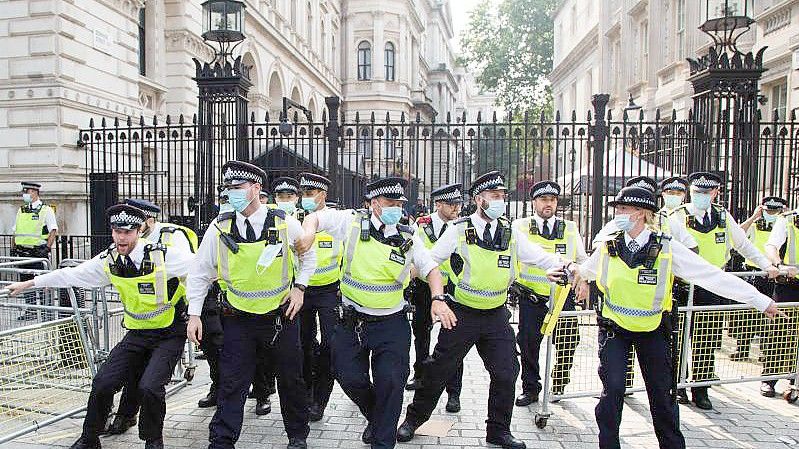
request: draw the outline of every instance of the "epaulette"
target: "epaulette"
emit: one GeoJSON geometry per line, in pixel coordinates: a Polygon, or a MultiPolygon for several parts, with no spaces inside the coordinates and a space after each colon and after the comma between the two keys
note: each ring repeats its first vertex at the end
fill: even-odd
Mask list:
{"type": "Polygon", "coordinates": [[[414,234],[414,230],[411,226],[407,225],[399,224],[398,223],[397,228],[400,233],[410,234],[414,234]]]}
{"type": "Polygon", "coordinates": [[[799,210],[795,209],[790,211],[789,211],[782,214],[783,217],[790,217],[799,215],[799,210]]]}
{"type": "Polygon", "coordinates": [[[459,224],[468,222],[470,217],[466,216],[468,217],[462,217],[458,218],[451,223],[453,224],[459,224]]]}
{"type": "Polygon", "coordinates": [[[224,212],[218,215],[216,219],[217,223],[221,223],[225,221],[232,220],[235,218],[235,212],[231,211],[227,212],[224,212]]]}
{"type": "Polygon", "coordinates": [[[112,251],[116,249],[116,244],[112,242],[105,251],[102,252],[100,258],[102,259],[108,257],[112,251]]]}
{"type": "Polygon", "coordinates": [[[428,216],[419,217],[416,221],[417,224],[429,224],[433,222],[432,218],[433,217],[428,215],[428,216]]]}
{"type": "Polygon", "coordinates": [[[153,243],[149,243],[145,245],[144,250],[145,254],[151,252],[156,251],[160,251],[164,253],[165,254],[167,250],[167,246],[159,242],[155,242],[153,243]]]}

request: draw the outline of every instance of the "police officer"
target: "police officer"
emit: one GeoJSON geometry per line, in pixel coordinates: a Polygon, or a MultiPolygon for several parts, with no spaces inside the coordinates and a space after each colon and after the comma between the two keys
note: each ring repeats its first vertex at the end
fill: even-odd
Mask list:
{"type": "Polygon", "coordinates": [[[340,279],[342,305],[339,324],[335,329],[331,344],[335,376],[343,390],[358,407],[368,423],[362,435],[363,442],[375,449],[393,448],[396,443],[397,423],[402,410],[403,388],[409,375],[410,327],[406,316],[407,306],[402,291],[409,286],[412,266],[429,282],[432,295],[442,299],[443,291],[441,274],[418,236],[414,236],[411,228],[398,224],[402,214],[402,207],[407,200],[405,193],[408,180],[396,177],[387,177],[370,182],[366,187],[366,195],[370,201],[370,211],[339,210],[327,209],[308,215],[305,219],[306,245],[311,246],[317,232],[323,231],[344,242],[344,256],[340,279]]]}
{"type": "MultiPolygon", "coordinates": [[[[551,286],[544,270],[535,266],[521,265],[511,291],[518,295],[520,308],[518,342],[521,355],[522,394],[516,398],[516,406],[527,406],[537,401],[541,390],[539,356],[543,336],[541,328],[548,309],[551,286]]],[[[514,220],[512,227],[517,234],[540,246],[549,253],[556,254],[564,260],[580,263],[587,258],[583,242],[576,223],[556,216],[561,186],[553,181],[542,181],[533,185],[530,191],[534,212],[533,216],[514,220]]],[[[560,319],[555,332],[556,362],[553,371],[553,392],[560,395],[568,383],[575,349],[580,342],[576,316],[560,319]]],[[[575,311],[574,296],[572,292],[562,310],[575,311]]]]}
{"type": "Polygon", "coordinates": [[[599,449],[620,449],[619,434],[625,388],[626,361],[631,346],[635,348],[648,394],[654,428],[661,449],[685,449],[684,438],[679,428],[678,407],[675,400],[676,388],[672,351],[678,350],[672,332],[673,321],[671,289],[675,275],[698,284],[716,293],[740,302],[751,304],[769,316],[775,316],[778,312],[773,301],[739,278],[726,274],[654,227],[656,207],[655,196],[647,189],[627,186],[608,204],[614,208],[614,222],[621,231],[605,242],[580,267],[581,276],[590,281],[596,280],[601,297],[598,309],[600,376],[604,389],[595,411],[599,432],[599,449]]]}
{"type": "MultiPolygon", "coordinates": [[[[15,257],[48,258],[57,235],[57,224],[55,214],[52,207],[43,203],[39,196],[41,184],[30,182],[22,182],[22,195],[24,204],[18,209],[14,226],[12,231],[14,235],[10,254],[15,257]]],[[[36,318],[36,312],[32,310],[27,310],[16,320],[24,321],[36,318]]],[[[35,269],[45,269],[43,262],[21,265],[20,268],[35,269]]],[[[25,304],[36,304],[36,294],[30,293],[25,295],[25,304]]],[[[34,274],[19,274],[19,281],[33,280],[34,274]]]]}
{"type": "Polygon", "coordinates": [[[302,359],[300,343],[299,322],[295,318],[302,305],[304,291],[315,266],[315,255],[313,248],[299,255],[299,267],[295,275],[294,245],[303,235],[300,223],[280,210],[267,208],[257,200],[266,176],[262,169],[246,162],[230,161],[223,165],[222,172],[230,203],[236,211],[235,216],[218,216],[206,232],[187,280],[187,294],[189,301],[189,316],[188,335],[193,342],[199,343],[203,337],[200,317],[205,297],[213,280],[218,278],[223,294],[222,305],[223,345],[220,357],[220,382],[217,394],[217,410],[210,424],[210,449],[232,448],[239,437],[243,419],[243,411],[249,385],[253,382],[257,361],[257,346],[267,344],[266,356],[276,362],[278,390],[281,400],[281,411],[290,449],[305,449],[308,429],[307,397],[302,377],[302,359]]]}
{"type": "Polygon", "coordinates": [[[471,347],[476,345],[491,379],[488,402],[487,442],[511,449],[524,449],[526,445],[510,433],[510,423],[513,410],[515,383],[519,372],[514,333],[509,323],[510,313],[505,306],[509,288],[516,277],[517,261],[548,270],[564,266],[559,258],[548,253],[525,237],[513,231],[508,221],[502,218],[507,208],[505,178],[497,171],[491,171],[477,178],[472,185],[470,191],[479,209],[470,216],[455,221],[435,244],[431,252],[434,262],[441,264],[455,254],[462,260],[463,266],[456,274],[457,281],[454,292],[454,301],[444,297],[435,297],[431,309],[432,316],[441,320],[442,326],[435,349],[423,372],[422,388],[415,390],[413,402],[407,407],[405,420],[397,432],[397,441],[406,442],[412,439],[417,428],[429,419],[447,382],[458,369],[471,347]]]}
{"type": "MultiPolygon", "coordinates": [[[[787,272],[787,276],[780,276],[774,288],[773,298],[778,303],[794,301],[799,297],[799,277],[797,277],[799,264],[799,250],[797,244],[799,237],[799,210],[795,209],[782,215],[775,221],[765,246],[766,255],[773,264],[780,264],[780,271],[787,272]],[[784,253],[784,257],[779,256],[784,253]]],[[[763,330],[763,337],[761,341],[761,350],[764,358],[762,376],[790,373],[796,369],[796,351],[797,343],[796,330],[799,319],[795,310],[790,310],[786,316],[765,324],[763,330]]],[[[772,380],[761,383],[761,394],[767,397],[774,397],[776,381],[772,380]]]]}
{"type": "MultiPolygon", "coordinates": [[[[782,214],[787,206],[787,202],[781,198],[773,196],[764,197],[751,216],[741,224],[741,228],[746,232],[747,237],[760,252],[767,255],[765,247],[776,219],[782,214]]],[[[735,338],[737,343],[737,351],[729,356],[730,360],[737,361],[745,360],[749,358],[751,342],[755,335],[760,335],[764,323],[762,319],[751,311],[735,311],[730,314],[728,333],[730,337],[735,338]]],[[[763,277],[757,276],[748,279],[760,292],[769,297],[773,296],[775,284],[763,277]]],[[[745,259],[744,264],[745,271],[760,271],[752,260],[745,259]]]]}
{"type": "MultiPolygon", "coordinates": [[[[330,341],[337,319],[337,309],[339,302],[339,285],[340,269],[343,256],[343,240],[335,238],[327,232],[316,232],[314,245],[317,256],[317,265],[314,274],[310,279],[301,315],[301,337],[304,354],[304,376],[310,395],[309,421],[317,421],[321,420],[333,389],[334,379],[331,361],[330,341]],[[317,341],[317,321],[320,337],[317,341]]],[[[323,176],[311,173],[302,173],[299,178],[299,186],[302,191],[301,207],[304,213],[309,214],[326,210],[326,200],[331,181],[323,176]]]]}
{"type": "MultiPolygon", "coordinates": [[[[691,202],[675,210],[674,214],[683,214],[685,226],[698,244],[699,255],[709,263],[719,268],[724,268],[731,257],[730,249],[735,249],[743,256],[751,260],[762,270],[769,272],[769,277],[773,278],[779,275],[779,271],[747,238],[745,232],[724,207],[713,203],[718,195],[722,179],[713,173],[697,172],[689,175],[691,202]]],[[[708,381],[716,379],[715,370],[715,351],[721,347],[722,323],[718,318],[704,314],[695,314],[692,326],[692,381],[708,381]]],[[[717,305],[723,302],[722,298],[698,286],[694,293],[693,305],[717,305]]],[[[699,409],[712,410],[712,404],[707,394],[708,387],[692,387],[692,400],[699,409]]]]}
{"type": "Polygon", "coordinates": [[[141,418],[139,424],[139,437],[146,442],[145,449],[163,449],[162,431],[165,412],[165,388],[182,353],[186,337],[185,304],[178,288],[180,278],[184,278],[192,261],[192,254],[179,249],[151,243],[141,237],[141,226],[146,218],[143,211],[128,205],[120,204],[107,209],[114,244],[100,254],[76,267],[60,269],[8,287],[12,294],[33,286],[58,288],[75,287],[92,288],[113,285],[119,293],[125,310],[124,325],[129,330],[120,343],[116,345],[98,371],[93,381],[81,436],[71,449],[100,449],[100,442],[98,436],[102,432],[116,392],[132,381],[137,387],[137,395],[141,405],[141,418]]]}
{"type": "Polygon", "coordinates": [[[665,178],[661,183],[660,187],[663,204],[662,208],[658,212],[658,214],[664,216],[669,216],[677,209],[684,204],[688,188],[688,181],[682,177],[676,176],[665,178]]]}
{"type": "MultiPolygon", "coordinates": [[[[440,187],[430,193],[435,206],[435,212],[431,215],[419,217],[417,221],[418,227],[416,233],[428,249],[432,248],[434,244],[443,233],[459,216],[463,200],[462,184],[451,184],[440,187]]],[[[432,318],[429,312],[431,305],[431,295],[429,287],[424,281],[417,279],[413,291],[413,303],[415,307],[412,324],[414,338],[415,352],[414,374],[413,378],[406,386],[406,390],[414,390],[421,387],[423,366],[425,361],[430,355],[431,332],[433,324],[432,318]]],[[[447,382],[446,389],[448,397],[445,409],[452,414],[460,411],[460,395],[462,387],[463,366],[461,364],[451,379],[447,382]]],[[[450,260],[446,260],[439,267],[441,272],[446,294],[454,294],[453,271],[450,260]]]]}

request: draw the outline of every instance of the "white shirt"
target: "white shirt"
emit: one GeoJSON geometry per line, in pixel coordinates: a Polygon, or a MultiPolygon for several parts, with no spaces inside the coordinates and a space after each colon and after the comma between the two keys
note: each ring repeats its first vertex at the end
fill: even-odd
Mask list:
{"type": "MultiPolygon", "coordinates": [[[[111,282],[103,267],[108,263],[106,259],[100,259],[105,251],[75,267],[63,268],[34,277],[34,286],[42,287],[64,288],[68,287],[91,288],[109,286],[111,282]]],[[[170,248],[166,250],[165,263],[167,278],[172,278],[176,277],[184,280],[194,259],[193,254],[177,248],[170,248]]],[[[128,256],[139,269],[144,256],[144,247],[151,242],[139,237],[136,245],[128,256]]]]}
{"type": "Polygon", "coordinates": [[[765,245],[773,247],[779,253],[779,251],[786,242],[788,236],[787,221],[785,216],[779,216],[772,226],[772,230],[765,245]]]}
{"type": "MultiPolygon", "coordinates": [[[[215,220],[208,228],[198,249],[196,261],[190,268],[186,284],[187,297],[189,302],[189,315],[200,316],[205,298],[210,285],[218,276],[217,263],[219,231],[215,220]]],[[[266,205],[261,205],[255,213],[247,217],[236,211],[235,222],[240,235],[246,235],[246,229],[245,220],[249,220],[256,236],[260,236],[269,210],[266,205]]],[[[295,283],[307,285],[316,268],[316,250],[312,247],[299,258],[299,268],[295,278],[295,283]]],[[[305,234],[298,220],[286,214],[285,220],[290,247],[294,251],[294,243],[305,234]]]]}
{"type": "MultiPolygon", "coordinates": [[[[580,263],[588,258],[585,249],[584,241],[578,230],[575,243],[576,249],[576,262],[580,263]]],[[[526,219],[520,218],[513,221],[512,226],[515,232],[517,232],[517,236],[522,235],[526,240],[526,236],[529,231],[529,227],[522,225],[526,223],[526,219]]],[[[531,218],[535,220],[539,230],[543,230],[543,225],[544,219],[540,217],[536,212],[531,218]]],[[[554,215],[547,220],[548,229],[551,233],[558,217],[554,216],[554,215]]]]}
{"type": "MultiPolygon", "coordinates": [[[[57,230],[58,227],[55,215],[51,206],[44,212],[44,217],[45,225],[47,226],[48,232],[53,232],[51,231],[57,230]]],[[[30,208],[33,209],[39,208],[43,204],[41,200],[37,200],[30,204],[30,208]]],[[[12,235],[16,230],[16,220],[12,226],[12,235]]]]}
{"type": "MultiPolygon", "coordinates": [[[[667,219],[669,224],[669,233],[674,240],[678,241],[688,248],[695,249],[698,245],[693,236],[688,232],[682,214],[670,214],[667,219]]],[[[612,239],[612,236],[619,232],[620,230],[614,221],[612,220],[606,223],[592,241],[592,248],[595,249],[602,243],[612,239]]],[[[656,221],[661,218],[655,216],[656,221]]]]}
{"type": "MultiPolygon", "coordinates": [[[[545,251],[541,246],[531,242],[521,233],[517,229],[513,229],[514,237],[516,244],[516,256],[521,263],[529,265],[534,265],[542,269],[547,270],[557,267],[561,267],[563,263],[560,258],[545,251]]],[[[449,258],[455,252],[458,245],[459,236],[458,227],[454,226],[450,226],[439,239],[431,250],[431,255],[436,264],[440,264],[449,258]]],[[[487,222],[476,212],[469,217],[477,233],[478,238],[482,238],[483,233],[487,222]]],[[[498,220],[490,220],[491,226],[489,233],[494,237],[498,224],[498,220]]]]}
{"type": "Polygon", "coordinates": [[[434,212],[436,213],[431,214],[431,217],[433,229],[434,232],[437,237],[441,235],[441,230],[445,223],[449,223],[451,221],[446,221],[440,216],[438,212],[434,212]]]}
{"type": "MultiPolygon", "coordinates": [[[[673,275],[702,287],[720,296],[753,306],[763,312],[770,304],[772,299],[758,292],[755,287],[736,276],[724,272],[720,269],[708,263],[698,255],[676,240],[671,240],[672,255],[672,267],[673,275]]],[[[579,268],[581,276],[588,281],[596,281],[599,268],[601,251],[595,251],[579,268]]],[[[651,232],[645,229],[634,239],[642,248],[648,242],[651,232]]],[[[629,244],[632,239],[625,231],[625,243],[629,244]]]]}
{"type": "MultiPolygon", "coordinates": [[[[768,258],[760,252],[748,238],[745,232],[725,208],[725,218],[729,227],[732,238],[732,247],[745,258],[754,262],[763,270],[773,265],[768,258]]],[[[695,216],[698,221],[702,223],[705,217],[710,211],[710,209],[703,211],[696,210],[694,204],[688,203],[687,208],[688,212],[695,216]]]]}
{"type": "MultiPolygon", "coordinates": [[[[170,248],[180,248],[181,251],[192,253],[191,245],[184,233],[180,231],[173,232],[173,235],[170,244],[170,248]]],[[[155,224],[151,231],[146,238],[149,242],[158,243],[161,236],[161,229],[171,225],[167,223],[155,222],[155,224]]]]}

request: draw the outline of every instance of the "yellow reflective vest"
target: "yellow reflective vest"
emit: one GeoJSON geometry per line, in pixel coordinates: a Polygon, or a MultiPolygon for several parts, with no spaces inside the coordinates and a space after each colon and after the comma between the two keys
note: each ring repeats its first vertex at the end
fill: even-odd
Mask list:
{"type": "Polygon", "coordinates": [[[14,241],[16,245],[28,247],[36,247],[46,244],[49,236],[49,230],[47,229],[45,220],[46,214],[51,213],[52,209],[48,205],[42,204],[39,208],[31,210],[26,206],[19,209],[17,213],[16,218],[14,241]]]}
{"type": "MultiPolygon", "coordinates": [[[[568,220],[556,219],[552,233],[554,238],[548,239],[541,236],[536,221],[532,216],[517,220],[514,224],[531,242],[541,246],[547,252],[558,255],[565,260],[575,261],[577,252],[577,241],[580,237],[576,223],[568,220]]],[[[516,281],[520,284],[532,290],[538,295],[549,296],[552,285],[546,277],[546,271],[538,267],[519,263],[519,272],[516,281]]]]}

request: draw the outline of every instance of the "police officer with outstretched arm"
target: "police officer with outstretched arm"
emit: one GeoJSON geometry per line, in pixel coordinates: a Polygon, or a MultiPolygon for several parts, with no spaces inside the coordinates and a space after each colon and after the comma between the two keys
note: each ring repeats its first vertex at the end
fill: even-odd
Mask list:
{"type": "Polygon", "coordinates": [[[510,449],[525,449],[525,443],[513,436],[510,430],[511,417],[513,412],[515,383],[519,373],[514,332],[509,323],[510,311],[505,307],[509,288],[516,277],[517,261],[547,270],[559,270],[565,265],[561,260],[512,230],[509,222],[502,218],[507,208],[507,193],[504,176],[493,170],[477,178],[472,184],[470,192],[478,207],[474,214],[455,221],[444,233],[431,250],[433,260],[440,264],[455,254],[462,260],[463,267],[456,275],[457,280],[453,299],[446,296],[433,298],[431,312],[434,318],[441,320],[442,325],[433,354],[425,367],[421,388],[415,391],[413,402],[407,407],[405,420],[398,430],[397,439],[401,442],[411,441],[417,428],[429,419],[448,381],[459,368],[470,349],[475,345],[490,375],[486,442],[510,449]]]}
{"type": "Polygon", "coordinates": [[[340,279],[342,305],[339,324],[336,328],[331,343],[334,370],[340,386],[359,408],[368,423],[362,435],[363,443],[371,445],[372,449],[389,449],[395,447],[397,426],[402,407],[404,386],[409,374],[410,328],[406,315],[408,306],[402,293],[409,284],[413,267],[427,280],[434,298],[443,298],[442,278],[437,266],[418,236],[414,236],[412,228],[398,224],[402,215],[402,207],[407,200],[405,194],[406,178],[388,177],[373,181],[366,186],[366,195],[370,202],[370,210],[339,210],[327,209],[308,215],[305,220],[306,245],[311,246],[317,232],[323,231],[344,242],[344,256],[340,279]]]}
{"type": "Polygon", "coordinates": [[[605,241],[580,267],[581,276],[590,281],[596,280],[601,296],[598,310],[600,374],[603,391],[595,411],[599,432],[599,449],[620,449],[619,432],[624,401],[627,360],[631,347],[635,348],[648,394],[654,428],[661,449],[685,449],[685,439],[679,428],[679,412],[677,403],[672,352],[677,350],[672,334],[673,319],[668,315],[673,306],[671,290],[675,276],[694,282],[715,293],[743,303],[751,304],[771,318],[779,313],[773,301],[739,278],[725,273],[655,228],[655,196],[648,189],[626,186],[609,204],[614,210],[614,224],[620,231],[605,241]]]}
{"type": "Polygon", "coordinates": [[[185,277],[192,262],[192,254],[176,248],[169,249],[162,245],[151,243],[141,237],[141,227],[146,218],[143,211],[128,205],[116,205],[107,210],[114,243],[107,250],[74,268],[65,268],[41,275],[30,281],[12,284],[7,287],[14,294],[32,286],[62,288],[72,287],[93,288],[113,285],[119,293],[124,309],[124,325],[128,330],[120,343],[115,346],[93,379],[81,436],[71,449],[100,449],[99,435],[103,430],[116,393],[125,385],[135,385],[141,408],[138,437],[146,441],[145,449],[163,449],[163,422],[166,410],[165,389],[184,348],[186,339],[185,304],[183,295],[179,294],[180,279],[185,277]]]}
{"type": "Polygon", "coordinates": [[[210,423],[209,449],[232,449],[240,435],[247,392],[255,374],[257,346],[267,342],[267,357],[275,362],[282,415],[290,449],[306,449],[309,430],[307,396],[302,374],[302,356],[299,320],[294,319],[302,307],[304,290],[315,266],[315,252],[311,249],[298,255],[299,267],[295,276],[294,245],[304,235],[300,223],[280,210],[267,208],[259,202],[259,193],[267,175],[262,169],[246,162],[230,161],[222,167],[223,181],[227,188],[229,202],[236,211],[234,216],[221,216],[213,221],[206,232],[187,280],[187,294],[189,301],[188,337],[197,344],[203,337],[200,317],[207,291],[213,280],[217,278],[223,294],[221,307],[224,338],[220,359],[220,379],[216,412],[210,423]]]}

